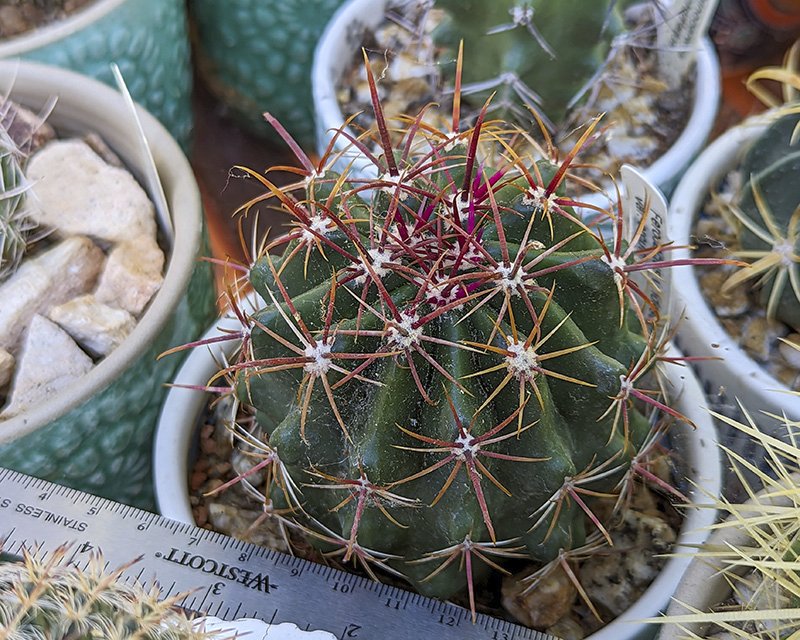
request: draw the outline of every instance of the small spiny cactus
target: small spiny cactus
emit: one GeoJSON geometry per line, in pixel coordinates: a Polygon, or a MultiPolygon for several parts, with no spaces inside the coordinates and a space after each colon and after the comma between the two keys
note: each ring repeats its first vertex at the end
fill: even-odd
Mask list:
{"type": "Polygon", "coordinates": [[[693,551],[694,563],[700,563],[709,570],[707,591],[702,590],[697,576],[692,576],[696,592],[679,593],[666,616],[647,621],[668,627],[659,638],[705,638],[717,640],[738,638],[750,640],[789,640],[800,635],[800,451],[796,421],[765,412],[752,413],[740,405],[741,421],[713,412],[714,417],[737,435],[735,448],[722,447],[731,474],[740,488],[737,494],[742,500],[710,497],[701,501],[696,508],[713,508],[722,515],[711,538],[693,551]],[[763,429],[765,419],[766,415],[770,425],[769,430],[763,429]],[[719,600],[706,600],[708,593],[719,600]],[[687,599],[690,594],[699,600],[687,599]]]}
{"type": "Polygon", "coordinates": [[[26,249],[29,233],[36,225],[27,213],[25,195],[28,185],[23,171],[22,156],[6,131],[0,126],[0,283],[14,272],[21,261],[26,249]]]}
{"type": "Polygon", "coordinates": [[[241,267],[267,304],[251,316],[235,306],[243,330],[218,339],[241,339],[240,355],[219,373],[231,386],[209,382],[208,391],[233,392],[255,408],[258,432],[237,428],[255,465],[239,481],[258,471],[266,475],[265,515],[304,534],[329,556],[356,563],[377,579],[375,568],[403,577],[422,593],[447,599],[465,591],[474,614],[476,587],[514,560],[534,560],[554,566],[596,549],[611,537],[592,505],[600,496],[624,502],[636,480],[649,477],[648,458],[657,446],[666,421],[654,419],[654,410],[680,417],[650,385],[662,353],[657,311],[635,273],[676,264],[660,255],[662,247],[636,248],[641,226],[626,244],[622,214],[601,211],[611,228],[609,240],[573,213],[568,168],[597,123],[593,121],[573,151],[559,162],[528,163],[514,152],[513,138],[521,133],[505,122],[485,122],[485,106],[472,129],[449,135],[423,125],[421,114],[393,133],[388,130],[372,74],[367,70],[377,125],[374,139],[350,139],[378,168],[378,179],[356,179],[332,171],[331,145],[316,167],[270,115],[265,116],[297,153],[303,179],[294,189],[278,189],[268,177],[242,167],[267,189],[245,207],[276,201],[292,219],[288,233],[263,247],[252,267],[241,267]],[[483,164],[481,158],[504,157],[498,169],[483,164]]]}
{"type": "Polygon", "coordinates": [[[159,601],[159,589],[146,590],[137,584],[130,585],[120,581],[127,565],[108,573],[104,569],[105,561],[99,556],[93,556],[83,571],[70,563],[67,547],[60,547],[44,560],[26,551],[21,562],[0,562],[0,640],[143,640],[209,640],[223,637],[198,628],[173,606],[180,597],[159,601]]]}

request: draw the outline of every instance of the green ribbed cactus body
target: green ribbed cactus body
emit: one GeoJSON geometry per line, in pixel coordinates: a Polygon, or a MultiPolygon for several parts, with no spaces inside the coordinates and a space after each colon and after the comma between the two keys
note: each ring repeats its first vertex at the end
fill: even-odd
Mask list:
{"type": "Polygon", "coordinates": [[[5,130],[0,129],[0,282],[6,279],[18,266],[26,249],[26,241],[28,233],[34,225],[31,219],[26,215],[24,190],[26,182],[21,163],[21,157],[5,130]]]}
{"type": "MultiPolygon", "coordinates": [[[[435,34],[437,41],[452,51],[454,60],[459,41],[464,40],[463,83],[482,83],[498,79],[505,74],[514,74],[525,87],[541,98],[540,110],[554,123],[562,121],[570,103],[600,69],[606,59],[612,39],[622,31],[618,3],[605,0],[497,0],[436,0],[436,5],[446,10],[447,18],[435,34]],[[542,42],[533,33],[539,34],[542,42]]],[[[493,103],[518,120],[530,99],[518,94],[509,82],[464,98],[479,107],[493,90],[499,91],[493,103]]],[[[455,64],[444,67],[446,73],[455,74],[455,64]]]]}
{"type": "MultiPolygon", "coordinates": [[[[347,212],[353,236],[331,225],[323,253],[301,235],[288,244],[282,258],[262,258],[250,272],[254,287],[270,303],[259,313],[251,334],[254,362],[280,363],[297,355],[286,344],[298,344],[299,321],[333,352],[367,357],[385,352],[358,373],[364,377],[335,386],[345,375],[332,369],[326,371],[329,395],[319,375],[306,397],[314,364],[264,373],[255,366],[240,371],[239,391],[256,409],[259,424],[301,492],[302,511],[320,528],[371,551],[392,556],[388,563],[423,593],[446,598],[464,589],[464,567],[458,560],[428,579],[442,561],[435,553],[470,541],[483,544],[510,542],[525,557],[549,562],[563,549],[577,548],[587,539],[586,516],[575,500],[556,500],[569,478],[578,478],[606,462],[620,471],[590,483],[593,491],[614,487],[649,431],[649,422],[632,407],[628,434],[606,412],[621,387],[621,379],[644,351],[646,341],[620,321],[620,303],[614,275],[596,238],[569,217],[543,214],[542,205],[530,199],[527,180],[520,178],[495,189],[499,220],[451,223],[449,208],[439,204],[426,231],[419,213],[404,218],[413,229],[407,241],[399,241],[396,229],[383,244],[379,239],[392,206],[392,189],[374,189],[371,204],[350,192],[333,200],[331,211],[347,212]],[[544,273],[521,289],[466,301],[429,320],[425,319],[467,291],[432,290],[443,264],[466,275],[465,283],[478,281],[503,259],[504,250],[514,257],[521,252],[544,273]],[[368,482],[406,500],[375,492],[362,508],[345,486],[336,490],[333,478],[368,482]],[[447,262],[458,253],[459,225],[481,239],[460,270],[447,262]],[[359,256],[354,237],[367,249],[378,284],[341,252],[359,256]],[[518,367],[533,362],[545,370],[525,375],[518,367]],[[507,425],[478,443],[474,442],[506,421],[507,425]],[[527,353],[515,360],[499,351],[527,353]],[[525,339],[532,334],[531,351],[525,351],[525,339]],[[471,454],[480,464],[468,469],[471,454]],[[548,503],[561,508],[545,513],[548,503]],[[399,315],[392,316],[389,299],[399,315]],[[546,256],[562,240],[565,244],[546,256]]],[[[413,191],[430,191],[432,179],[443,200],[456,199],[462,180],[464,148],[457,148],[434,178],[411,179],[401,203],[402,212],[424,212],[431,201],[413,191]]],[[[488,576],[489,566],[475,560],[471,569],[475,583],[488,576]]],[[[466,289],[471,293],[500,286],[497,278],[466,289]]],[[[350,372],[365,359],[335,360],[350,372]]],[[[284,490],[275,485],[271,496],[277,504],[285,504],[284,490]]]]}
{"type": "MultiPolygon", "coordinates": [[[[746,181],[741,191],[737,206],[750,223],[769,231],[757,204],[754,189],[763,196],[763,200],[780,236],[792,245],[785,248],[800,256],[800,240],[796,226],[800,220],[792,218],[800,206],[800,182],[796,179],[800,172],[800,139],[793,140],[793,134],[800,120],[800,114],[791,113],[781,117],[768,128],[749,149],[741,167],[741,174],[746,181]]],[[[792,286],[784,285],[774,316],[795,328],[800,330],[800,302],[792,286]]],[[[769,242],[755,234],[743,224],[740,228],[739,236],[742,248],[747,251],[772,251],[779,242],[769,242]]],[[[760,291],[765,304],[771,293],[776,279],[772,277],[760,291]]]]}

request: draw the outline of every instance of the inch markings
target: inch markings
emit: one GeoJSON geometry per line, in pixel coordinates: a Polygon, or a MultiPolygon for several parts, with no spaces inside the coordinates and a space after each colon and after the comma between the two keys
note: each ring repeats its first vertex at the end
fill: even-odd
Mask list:
{"type": "Polygon", "coordinates": [[[81,567],[96,553],[101,552],[111,569],[122,565],[141,555],[141,560],[130,567],[125,577],[143,582],[146,587],[161,584],[164,598],[183,593],[181,606],[230,620],[246,616],[274,622],[291,622],[303,629],[329,631],[340,639],[377,640],[390,637],[399,640],[435,637],[439,640],[557,640],[550,636],[506,621],[479,614],[473,625],[469,611],[452,604],[436,601],[417,594],[231,538],[218,533],[186,524],[8,470],[0,468],[0,537],[7,552],[19,556],[24,549],[38,549],[43,556],[64,544],[70,544],[70,561],[81,567]]]}

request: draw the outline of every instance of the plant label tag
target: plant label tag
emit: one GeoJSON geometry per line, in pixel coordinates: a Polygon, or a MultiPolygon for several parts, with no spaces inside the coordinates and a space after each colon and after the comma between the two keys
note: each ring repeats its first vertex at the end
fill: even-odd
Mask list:
{"type": "Polygon", "coordinates": [[[657,34],[656,39],[659,71],[670,89],[679,88],[694,62],[699,45],[700,38],[706,34],[718,0],[673,0],[663,6],[661,12],[656,8],[657,34]]]}
{"type": "MultiPolygon", "coordinates": [[[[663,193],[644,176],[639,170],[625,163],[620,170],[623,186],[622,211],[625,234],[624,239],[629,245],[635,243],[634,250],[638,252],[636,262],[653,263],[664,262],[668,257],[655,249],[671,242],[667,236],[668,205],[663,193]]],[[[656,267],[652,269],[631,273],[631,277],[659,310],[665,315],[669,310],[671,285],[670,270],[656,267]]]]}

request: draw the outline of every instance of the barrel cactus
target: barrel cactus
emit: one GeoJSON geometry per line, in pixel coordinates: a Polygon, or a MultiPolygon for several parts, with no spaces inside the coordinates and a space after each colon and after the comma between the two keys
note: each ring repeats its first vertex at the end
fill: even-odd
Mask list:
{"type": "MultiPolygon", "coordinates": [[[[497,92],[492,104],[502,117],[519,121],[529,120],[528,106],[534,108],[550,122],[557,124],[563,120],[568,109],[584,92],[604,67],[614,39],[623,32],[620,8],[624,3],[614,0],[606,0],[549,2],[545,0],[501,0],[490,2],[479,0],[436,0],[435,5],[446,11],[446,18],[434,34],[439,44],[450,49],[454,58],[459,42],[463,40],[465,49],[464,76],[465,100],[481,104],[491,92],[497,92]]],[[[444,65],[443,73],[455,73],[454,65],[444,65]]]]}
{"type": "Polygon", "coordinates": [[[724,289],[729,290],[746,281],[756,281],[769,318],[776,318],[800,331],[800,233],[800,187],[795,179],[800,171],[800,142],[798,135],[800,116],[796,109],[789,109],[772,123],[748,150],[739,170],[744,181],[743,185],[732,201],[726,201],[726,207],[735,221],[741,251],[736,256],[752,262],[736,272],[726,283],[724,289]]]}
{"type": "MultiPolygon", "coordinates": [[[[240,355],[219,374],[256,413],[257,430],[243,435],[244,449],[255,462],[241,477],[267,477],[266,516],[297,528],[326,553],[357,564],[376,577],[375,567],[403,577],[422,593],[443,598],[466,592],[474,612],[476,587],[514,558],[557,563],[608,538],[609,520],[596,515],[595,499],[627,495],[634,479],[647,474],[645,461],[656,440],[652,408],[675,414],[644,381],[660,359],[656,312],[635,274],[674,263],[660,255],[661,247],[637,247],[638,231],[627,245],[621,216],[607,214],[613,222],[608,240],[577,218],[567,191],[569,165],[597,122],[561,163],[528,163],[513,152],[514,128],[504,122],[485,123],[485,107],[473,128],[452,136],[422,125],[423,115],[408,119],[394,148],[369,71],[377,125],[375,146],[362,139],[351,141],[378,167],[378,177],[367,181],[331,171],[327,153],[316,167],[269,115],[303,162],[302,194],[276,187],[267,176],[248,170],[267,190],[247,206],[277,201],[291,217],[290,231],[266,245],[248,275],[267,305],[253,315],[238,311],[243,327],[234,337],[242,340],[240,355]],[[505,150],[503,165],[496,169],[481,162],[498,146],[505,150]]],[[[209,389],[226,390],[215,380],[209,389]]]]}
{"type": "Polygon", "coordinates": [[[35,226],[26,209],[25,195],[28,185],[23,171],[21,155],[5,129],[0,126],[0,283],[4,280],[17,268],[24,254],[29,233],[35,226]]]}
{"type": "Polygon", "coordinates": [[[159,601],[159,589],[146,590],[136,583],[130,585],[120,581],[126,566],[110,572],[105,571],[105,561],[99,556],[93,556],[83,570],[71,564],[68,549],[62,546],[44,560],[35,553],[26,552],[21,562],[0,561],[0,640],[90,640],[98,638],[121,640],[201,640],[222,639],[230,636],[203,631],[172,607],[182,596],[159,601]]]}

